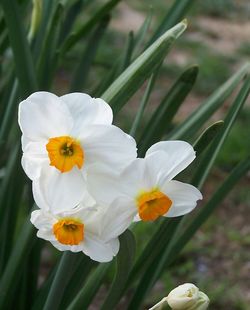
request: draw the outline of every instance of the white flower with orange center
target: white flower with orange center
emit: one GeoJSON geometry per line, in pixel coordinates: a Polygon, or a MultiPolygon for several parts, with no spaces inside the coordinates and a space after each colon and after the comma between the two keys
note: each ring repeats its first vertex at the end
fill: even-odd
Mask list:
{"type": "MultiPolygon", "coordinates": [[[[117,235],[110,238],[103,229],[101,232],[102,222],[101,224],[102,219],[101,214],[95,209],[81,206],[71,211],[68,211],[55,214],[42,210],[33,211],[31,215],[31,221],[38,230],[37,235],[38,237],[51,242],[53,246],[54,246],[61,251],[83,252],[92,259],[101,262],[106,262],[111,261],[113,257],[118,253],[119,247],[119,242],[117,235]]],[[[111,230],[115,223],[114,221],[110,223],[111,230]]]]}
{"type": "Polygon", "coordinates": [[[22,165],[27,175],[33,182],[33,191],[35,199],[39,207],[57,212],[74,208],[86,195],[86,170],[90,171],[89,167],[94,164],[101,164],[118,171],[136,158],[136,144],[133,138],[117,127],[112,125],[113,116],[111,108],[101,99],[96,99],[81,93],[73,93],[60,97],[48,92],[36,92],[19,104],[19,124],[23,134],[22,139],[22,146],[23,150],[22,165]]]}
{"type": "Polygon", "coordinates": [[[197,200],[202,199],[202,195],[198,189],[191,185],[177,181],[172,179],[190,164],[195,159],[195,153],[191,145],[182,141],[170,141],[166,142],[160,142],[153,145],[147,152],[145,158],[140,158],[136,159],[130,164],[119,174],[115,174],[110,170],[103,168],[104,172],[101,177],[97,177],[92,169],[92,175],[88,175],[88,183],[89,191],[98,202],[107,205],[113,204],[113,209],[118,208],[122,205],[127,206],[121,208],[121,212],[125,213],[127,218],[130,209],[130,214],[134,214],[136,220],[153,221],[161,216],[170,217],[175,217],[183,215],[193,210],[197,204],[197,200]],[[114,202],[120,199],[124,202],[114,204],[114,202]]]}

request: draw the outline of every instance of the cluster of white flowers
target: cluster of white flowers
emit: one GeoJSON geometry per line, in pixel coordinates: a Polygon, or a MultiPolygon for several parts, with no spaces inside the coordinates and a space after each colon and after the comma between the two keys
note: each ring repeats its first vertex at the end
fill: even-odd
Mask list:
{"type": "Polygon", "coordinates": [[[23,151],[22,166],[27,175],[31,179],[34,198],[39,209],[33,212],[31,216],[31,221],[38,230],[37,236],[49,241],[60,250],[81,251],[96,261],[105,262],[112,260],[119,250],[119,243],[118,236],[124,232],[134,220],[153,221],[161,216],[172,217],[184,215],[194,209],[198,201],[202,196],[198,189],[191,185],[171,180],[179,173],[189,165],[195,158],[195,153],[191,145],[182,141],[170,141],[155,143],[147,152],[145,158],[137,158],[136,140],[112,124],[113,114],[109,105],[101,99],[92,98],[88,95],[80,93],[73,93],[59,97],[49,92],[36,92],[20,103],[19,110],[19,123],[22,133],[22,147],[23,151]]]}

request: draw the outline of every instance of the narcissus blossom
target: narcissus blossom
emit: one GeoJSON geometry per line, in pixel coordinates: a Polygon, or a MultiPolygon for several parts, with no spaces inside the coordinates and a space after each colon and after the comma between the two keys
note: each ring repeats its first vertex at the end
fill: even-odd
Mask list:
{"type": "MultiPolygon", "coordinates": [[[[31,217],[31,221],[38,230],[37,235],[38,237],[51,242],[53,246],[54,246],[61,251],[83,252],[92,259],[96,261],[103,262],[111,261],[113,257],[118,253],[119,247],[119,241],[116,235],[112,234],[112,237],[109,232],[105,227],[103,229],[101,214],[94,208],[88,208],[80,206],[73,210],[55,214],[40,209],[32,212],[31,217]]],[[[115,218],[113,222],[111,220],[109,229],[113,230],[117,226],[115,218]]]]}
{"type": "MultiPolygon", "coordinates": [[[[193,210],[197,204],[197,200],[202,199],[202,195],[198,189],[191,185],[177,181],[172,179],[190,164],[195,159],[195,153],[191,145],[182,141],[170,141],[166,142],[160,142],[153,145],[147,152],[145,158],[140,158],[136,159],[130,164],[119,174],[115,174],[107,168],[99,178],[93,171],[88,177],[88,184],[90,192],[98,202],[108,205],[119,197],[122,198],[123,202],[126,206],[121,212],[130,212],[135,215],[137,220],[150,221],[156,220],[159,216],[174,217],[183,215],[193,210]]],[[[117,209],[121,204],[117,204],[117,209]]]]}
{"type": "Polygon", "coordinates": [[[56,212],[68,210],[76,206],[86,194],[86,170],[90,171],[89,167],[94,164],[101,164],[118,171],[136,158],[136,144],[133,138],[117,127],[112,125],[113,116],[111,108],[101,99],[96,99],[81,93],[73,93],[60,97],[48,92],[36,92],[19,104],[19,124],[23,134],[22,139],[22,146],[23,152],[22,165],[27,175],[33,182],[33,192],[37,203],[41,207],[56,212]],[[41,197],[38,202],[35,197],[41,197]]]}

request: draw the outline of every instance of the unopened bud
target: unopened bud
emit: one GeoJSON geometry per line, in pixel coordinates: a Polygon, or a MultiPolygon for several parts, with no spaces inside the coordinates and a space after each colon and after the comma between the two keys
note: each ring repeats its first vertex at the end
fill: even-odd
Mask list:
{"type": "Polygon", "coordinates": [[[209,303],[209,299],[207,295],[200,291],[199,290],[196,286],[190,283],[186,283],[186,284],[181,285],[172,290],[167,297],[163,298],[162,300],[149,310],[161,310],[165,309],[168,305],[171,309],[176,310],[206,310],[208,307],[209,303]]]}

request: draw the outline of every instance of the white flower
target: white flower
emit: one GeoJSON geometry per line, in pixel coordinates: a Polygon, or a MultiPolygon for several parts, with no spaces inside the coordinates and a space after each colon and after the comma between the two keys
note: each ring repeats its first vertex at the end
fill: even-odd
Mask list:
{"type": "Polygon", "coordinates": [[[172,290],[166,298],[169,305],[173,310],[206,310],[208,307],[209,303],[209,299],[207,295],[200,291],[199,290],[195,285],[190,283],[186,283],[186,284],[181,285],[172,290]]]}
{"type": "Polygon", "coordinates": [[[95,99],[85,94],[79,93],[74,93],[59,97],[49,92],[36,92],[19,104],[19,124],[23,134],[22,139],[22,146],[23,152],[22,165],[27,175],[33,182],[33,192],[37,204],[44,209],[56,212],[68,210],[76,206],[86,195],[86,170],[93,164],[102,164],[118,171],[123,168],[136,157],[136,145],[134,139],[115,126],[111,125],[113,117],[111,107],[101,99],[95,99]]]}
{"type": "MultiPolygon", "coordinates": [[[[106,262],[111,261],[113,257],[118,253],[119,247],[119,241],[117,236],[109,238],[109,236],[105,233],[106,229],[102,229],[102,219],[101,214],[94,208],[88,208],[81,206],[71,211],[68,211],[55,214],[42,210],[33,211],[31,215],[31,221],[38,230],[37,235],[40,238],[50,241],[55,247],[61,251],[83,252],[92,259],[99,262],[106,262]]],[[[110,229],[112,229],[117,222],[114,221],[110,223],[110,229]]]]}
{"type": "MultiPolygon", "coordinates": [[[[160,216],[175,217],[183,215],[193,210],[197,204],[197,200],[202,199],[200,191],[193,186],[188,184],[173,180],[172,179],[192,162],[195,157],[195,153],[191,145],[182,141],[169,141],[167,142],[160,142],[155,144],[148,150],[144,159],[136,159],[130,164],[119,174],[114,174],[112,170],[105,169],[102,175],[98,177],[95,173],[92,166],[92,172],[88,177],[88,184],[90,192],[97,201],[102,204],[107,205],[118,199],[122,199],[122,203],[127,208],[121,208],[121,212],[125,212],[127,217],[128,212],[134,215],[138,214],[135,219],[141,219],[145,221],[152,221],[156,219],[160,216]]],[[[121,203],[118,203],[112,207],[120,208],[121,203]]]]}

